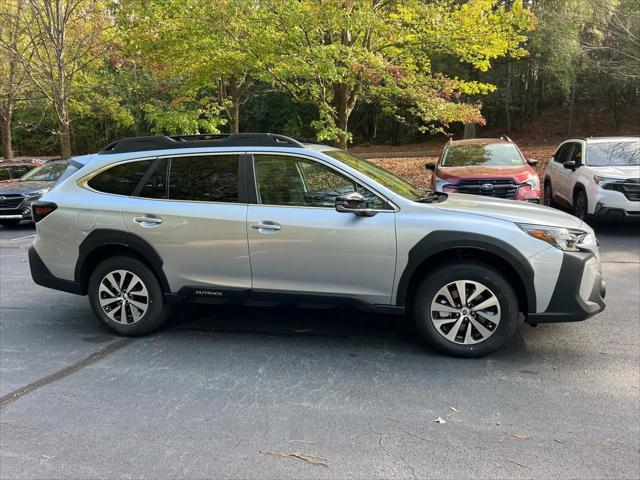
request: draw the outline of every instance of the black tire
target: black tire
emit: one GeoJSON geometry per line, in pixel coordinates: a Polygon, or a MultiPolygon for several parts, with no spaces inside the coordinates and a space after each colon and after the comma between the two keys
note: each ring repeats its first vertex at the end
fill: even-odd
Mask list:
{"type": "MultiPolygon", "coordinates": [[[[448,355],[471,358],[484,356],[497,350],[507,343],[517,331],[519,312],[519,305],[517,297],[509,282],[499,271],[487,264],[471,260],[464,260],[453,263],[446,263],[428,274],[421,282],[416,291],[413,300],[413,316],[418,329],[422,337],[431,348],[448,355]],[[485,340],[472,344],[464,344],[446,339],[442,330],[438,331],[432,320],[431,306],[439,291],[444,287],[454,282],[464,280],[480,283],[490,291],[499,302],[500,314],[497,324],[485,340]]],[[[468,328],[472,321],[469,317],[463,317],[462,324],[468,328]]],[[[447,326],[440,326],[441,330],[451,324],[450,332],[458,324],[450,322],[447,326]]],[[[474,328],[470,331],[472,335],[479,335],[480,331],[474,328]]],[[[473,320],[477,321],[482,318],[476,314],[473,320]]],[[[480,296],[478,301],[482,302],[484,297],[480,296]]],[[[471,299],[472,293],[466,297],[471,299]]]]}
{"type": "MultiPolygon", "coordinates": [[[[167,317],[167,308],[164,301],[164,296],[159,282],[154,273],[141,261],[135,258],[127,256],[115,256],[105,260],[96,267],[89,278],[88,289],[88,294],[93,311],[98,318],[106,327],[123,336],[139,336],[146,335],[155,331],[164,323],[167,317]],[[134,307],[130,305],[121,308],[119,320],[124,323],[119,323],[117,313],[111,318],[105,311],[100,303],[100,296],[106,293],[100,293],[101,284],[107,275],[118,270],[130,272],[125,278],[133,279],[133,275],[137,276],[146,290],[146,310],[137,321],[133,319],[133,313],[134,307]],[[124,311],[127,318],[122,319],[122,311],[124,311]],[[132,323],[127,323],[127,320],[132,320],[132,323]]],[[[138,297],[132,288],[130,299],[138,301],[145,297],[138,297]]],[[[120,293],[114,293],[113,298],[119,297],[120,293]]],[[[123,302],[119,299],[115,306],[123,302]]],[[[142,311],[135,309],[138,314],[142,311]]],[[[119,279],[117,273],[114,278],[119,279]]]]}
{"type": "Polygon", "coordinates": [[[586,220],[588,215],[588,200],[585,190],[579,189],[574,193],[573,202],[573,215],[582,220],[586,220]]]}
{"type": "Polygon", "coordinates": [[[6,228],[11,228],[16,227],[20,224],[21,220],[11,219],[13,220],[0,220],[0,225],[6,228]]]}
{"type": "Polygon", "coordinates": [[[551,207],[556,207],[556,203],[553,198],[553,192],[551,182],[547,180],[544,184],[544,194],[543,205],[551,207]]]}

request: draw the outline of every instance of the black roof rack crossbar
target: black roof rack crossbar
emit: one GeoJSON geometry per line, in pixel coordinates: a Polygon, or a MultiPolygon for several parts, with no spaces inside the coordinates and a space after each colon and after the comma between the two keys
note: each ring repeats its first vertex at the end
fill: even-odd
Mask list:
{"type": "Polygon", "coordinates": [[[283,135],[266,133],[236,133],[234,134],[207,134],[163,136],[145,136],[124,138],[109,144],[101,150],[99,154],[110,154],[168,149],[210,147],[266,147],[283,146],[297,148],[305,148],[301,143],[289,137],[283,135]]]}

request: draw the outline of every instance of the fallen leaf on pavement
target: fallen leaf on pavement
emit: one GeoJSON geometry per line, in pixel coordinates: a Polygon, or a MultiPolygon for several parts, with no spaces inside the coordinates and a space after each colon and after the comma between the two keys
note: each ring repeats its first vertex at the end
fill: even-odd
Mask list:
{"type": "Polygon", "coordinates": [[[459,410],[452,406],[448,407],[451,409],[449,410],[455,411],[453,412],[459,413],[459,410]]]}
{"type": "Polygon", "coordinates": [[[329,467],[328,460],[323,458],[308,454],[297,452],[271,451],[259,451],[263,454],[281,457],[288,458],[293,458],[298,459],[310,464],[324,466],[329,467]]]}
{"type": "Polygon", "coordinates": [[[445,424],[446,422],[446,420],[445,420],[440,417],[439,417],[433,421],[440,424],[445,424]]]}
{"type": "Polygon", "coordinates": [[[521,440],[525,440],[531,438],[530,436],[526,435],[517,434],[509,432],[504,432],[504,435],[510,438],[521,440]]]}
{"type": "Polygon", "coordinates": [[[312,445],[316,443],[311,441],[305,440],[300,440],[294,439],[287,442],[290,444],[310,444],[312,445]]]}

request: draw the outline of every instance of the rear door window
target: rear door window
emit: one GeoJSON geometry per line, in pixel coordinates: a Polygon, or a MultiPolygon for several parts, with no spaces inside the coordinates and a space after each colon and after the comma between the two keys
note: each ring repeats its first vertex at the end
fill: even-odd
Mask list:
{"type": "Polygon", "coordinates": [[[168,194],[170,200],[199,201],[233,203],[237,203],[239,194],[239,154],[231,155],[211,155],[176,157],[170,159],[170,169],[168,194]]]}
{"type": "Polygon", "coordinates": [[[9,180],[11,179],[10,173],[8,168],[4,167],[5,168],[0,168],[0,181],[9,180]]]}

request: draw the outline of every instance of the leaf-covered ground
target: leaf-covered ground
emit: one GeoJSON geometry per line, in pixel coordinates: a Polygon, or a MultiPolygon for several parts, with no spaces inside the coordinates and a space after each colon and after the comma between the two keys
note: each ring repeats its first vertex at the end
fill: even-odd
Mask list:
{"type": "MultiPolygon", "coordinates": [[[[425,165],[436,161],[438,157],[432,156],[402,157],[393,157],[391,151],[389,157],[377,158],[371,158],[370,161],[377,164],[409,181],[417,186],[425,188],[431,188],[431,172],[426,169],[425,165]]],[[[533,158],[539,160],[537,168],[539,175],[543,173],[546,163],[555,150],[555,146],[531,146],[521,147],[522,151],[526,158],[533,158]]],[[[416,151],[423,147],[419,145],[414,145],[412,150],[405,148],[408,146],[403,146],[403,151],[416,151]]],[[[374,150],[368,151],[362,149],[356,153],[365,157],[374,150]]]]}

